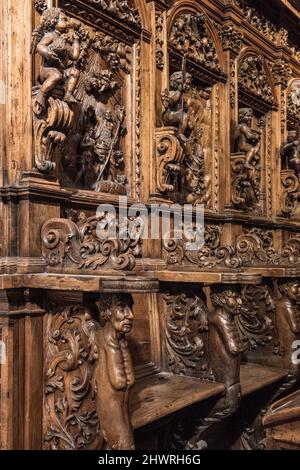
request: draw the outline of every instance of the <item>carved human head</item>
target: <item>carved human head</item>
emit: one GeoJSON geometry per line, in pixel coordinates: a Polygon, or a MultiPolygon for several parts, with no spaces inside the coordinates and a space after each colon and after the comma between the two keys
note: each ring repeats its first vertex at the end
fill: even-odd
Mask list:
{"type": "Polygon", "coordinates": [[[211,299],[212,303],[215,308],[223,308],[228,312],[234,315],[238,315],[240,313],[242,305],[242,301],[238,293],[234,291],[229,287],[223,286],[215,286],[212,292],[211,299]]]}
{"type": "Polygon", "coordinates": [[[185,93],[189,91],[192,84],[192,78],[191,74],[187,73],[186,72],[184,83],[183,82],[183,73],[180,71],[173,73],[170,78],[170,89],[173,90],[178,90],[181,85],[183,85],[185,93]]]}
{"type": "Polygon", "coordinates": [[[132,328],[133,315],[132,308],[133,302],[132,298],[130,294],[102,294],[98,304],[101,323],[110,324],[115,331],[119,334],[125,334],[130,332],[132,328]]]}
{"type": "Polygon", "coordinates": [[[239,123],[245,123],[249,126],[250,126],[252,121],[253,115],[253,110],[250,108],[240,108],[239,111],[239,123]]]}
{"type": "Polygon", "coordinates": [[[42,16],[41,27],[42,30],[47,31],[53,31],[56,29],[60,32],[65,32],[67,29],[69,24],[68,22],[68,18],[64,11],[62,9],[58,8],[50,8],[45,10],[42,16]]]}
{"type": "Polygon", "coordinates": [[[292,279],[288,280],[283,280],[279,285],[279,290],[282,295],[287,297],[292,300],[298,302],[300,301],[300,284],[298,280],[296,279],[292,279]]]}
{"type": "Polygon", "coordinates": [[[288,133],[288,141],[289,143],[293,142],[297,140],[297,131],[295,130],[290,130],[288,133]]]}

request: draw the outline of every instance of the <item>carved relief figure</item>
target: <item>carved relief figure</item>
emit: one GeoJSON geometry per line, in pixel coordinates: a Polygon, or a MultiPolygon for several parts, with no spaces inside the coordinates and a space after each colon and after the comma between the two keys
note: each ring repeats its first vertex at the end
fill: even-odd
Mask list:
{"type": "Polygon", "coordinates": [[[294,170],[295,174],[300,182],[300,143],[298,139],[296,130],[290,130],[288,133],[288,142],[284,144],[281,149],[281,156],[283,160],[283,165],[285,169],[289,169],[294,170]]]}
{"type": "Polygon", "coordinates": [[[213,377],[216,381],[224,382],[229,393],[233,390],[239,389],[239,378],[241,355],[243,351],[243,346],[236,326],[235,317],[241,313],[242,301],[238,294],[232,290],[223,286],[219,289],[215,288],[211,296],[214,309],[209,318],[209,351],[210,365],[213,377]]]}
{"type": "Polygon", "coordinates": [[[276,303],[276,325],[279,338],[279,355],[282,356],[283,365],[288,368],[293,374],[294,379],[299,378],[300,369],[299,366],[293,364],[291,360],[293,351],[293,342],[300,339],[300,309],[299,305],[300,299],[300,285],[299,281],[295,279],[285,279],[279,282],[279,292],[281,296],[276,303]]]}
{"type": "Polygon", "coordinates": [[[232,199],[233,204],[242,208],[247,209],[257,208],[260,196],[260,156],[262,129],[264,125],[263,118],[259,123],[260,128],[256,129],[252,128],[253,110],[250,108],[241,108],[239,111],[239,124],[236,130],[235,136],[234,151],[237,155],[232,155],[232,175],[233,181],[232,188],[233,192],[232,199]],[[238,154],[242,154],[246,157],[240,158],[238,154]]]}
{"type": "Polygon", "coordinates": [[[182,72],[174,72],[170,78],[170,91],[165,91],[162,96],[164,108],[163,117],[163,122],[165,126],[171,126],[177,128],[178,132],[178,137],[182,145],[186,145],[192,129],[189,121],[188,108],[188,104],[186,98],[186,94],[190,91],[192,83],[192,78],[189,73],[185,74],[182,72]]]}
{"type": "Polygon", "coordinates": [[[252,121],[253,117],[253,110],[250,108],[240,108],[239,111],[239,123],[236,134],[235,147],[236,152],[245,153],[245,166],[250,169],[254,167],[259,161],[260,156],[259,155],[261,144],[261,139],[262,129],[255,129],[251,128],[252,121]]]}
{"type": "Polygon", "coordinates": [[[215,405],[207,417],[201,418],[199,424],[194,431],[193,435],[187,443],[184,449],[191,450],[200,450],[203,445],[202,434],[215,424],[226,418],[236,411],[239,405],[241,397],[240,376],[240,371],[241,355],[243,351],[243,346],[239,336],[235,321],[236,316],[240,314],[242,305],[242,301],[238,294],[226,285],[214,287],[211,298],[214,309],[209,316],[209,330],[208,346],[209,368],[211,377],[215,380],[225,384],[225,395],[215,405]]]}
{"type": "Polygon", "coordinates": [[[281,180],[282,186],[281,205],[282,215],[289,218],[296,209],[300,194],[300,143],[297,136],[298,132],[295,130],[290,130],[288,133],[288,141],[282,145],[280,153],[281,155],[281,180]]]}
{"type": "Polygon", "coordinates": [[[100,297],[98,305],[101,327],[96,333],[95,339],[98,349],[98,361],[94,370],[93,380],[95,385],[96,398],[96,407],[104,438],[110,450],[134,450],[134,440],[128,410],[128,397],[135,380],[132,363],[127,341],[125,336],[131,331],[133,317],[131,296],[123,294],[113,295],[105,294],[100,297]]]}
{"type": "Polygon", "coordinates": [[[44,113],[47,99],[52,93],[57,86],[63,84],[64,88],[64,93],[63,100],[69,103],[77,103],[74,93],[79,77],[79,71],[76,64],[80,56],[81,49],[78,35],[73,31],[69,30],[74,28],[75,24],[71,24],[69,19],[62,9],[55,8],[45,9],[42,16],[40,28],[35,32],[33,48],[33,52],[37,52],[41,56],[42,60],[39,79],[41,84],[37,94],[34,99],[34,111],[38,116],[44,113]]]}

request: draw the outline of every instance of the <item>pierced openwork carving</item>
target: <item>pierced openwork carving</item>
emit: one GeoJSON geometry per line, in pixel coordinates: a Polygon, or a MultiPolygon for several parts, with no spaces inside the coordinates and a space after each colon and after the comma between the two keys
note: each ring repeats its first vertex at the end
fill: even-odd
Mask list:
{"type": "Polygon", "coordinates": [[[164,295],[166,324],[165,329],[165,338],[169,369],[176,374],[193,375],[200,377],[204,376],[207,364],[206,363],[207,357],[205,357],[205,337],[204,333],[208,331],[208,311],[204,302],[194,293],[186,293],[176,295],[169,293],[164,295]]]}
{"type": "Polygon", "coordinates": [[[78,214],[76,212],[70,215],[71,219],[52,219],[45,223],[42,229],[42,245],[43,255],[48,266],[52,268],[64,266],[71,266],[75,269],[82,270],[88,269],[93,271],[105,267],[118,270],[130,270],[134,269],[136,262],[136,258],[141,255],[141,239],[138,225],[132,235],[127,231],[129,224],[133,221],[128,219],[118,223],[114,217],[110,217],[105,213],[100,213],[92,217],[88,217],[82,212],[78,214]]]}
{"type": "Polygon", "coordinates": [[[203,14],[198,14],[186,13],[178,16],[174,22],[170,33],[169,42],[172,48],[179,52],[181,54],[202,66],[204,66],[214,72],[220,72],[221,70],[217,54],[215,45],[208,27],[207,26],[207,17],[203,14]]]}
{"type": "Polygon", "coordinates": [[[263,57],[254,55],[247,55],[242,61],[239,66],[238,75],[238,81],[240,98],[251,106],[252,105],[253,99],[263,107],[266,105],[271,108],[275,105],[275,101],[271,85],[267,74],[263,57]]]}

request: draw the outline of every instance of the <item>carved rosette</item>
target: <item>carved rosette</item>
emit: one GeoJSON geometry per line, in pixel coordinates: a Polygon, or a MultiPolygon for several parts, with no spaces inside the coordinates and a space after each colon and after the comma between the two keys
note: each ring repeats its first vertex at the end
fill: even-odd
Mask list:
{"type": "Polygon", "coordinates": [[[205,333],[208,329],[208,319],[207,321],[208,311],[206,305],[197,295],[189,293],[185,293],[178,295],[168,294],[164,295],[166,324],[165,329],[165,342],[169,368],[173,373],[187,375],[191,375],[200,377],[205,375],[207,357],[205,357],[205,349],[206,337],[205,333]]]}
{"type": "Polygon", "coordinates": [[[95,340],[95,324],[89,309],[81,306],[71,306],[52,311],[48,314],[45,335],[45,384],[44,407],[44,450],[64,450],[99,449],[103,448],[103,437],[101,433],[92,393],[92,379],[93,367],[97,357],[97,346],[95,340]]]}
{"type": "Polygon", "coordinates": [[[126,231],[129,225],[133,220],[122,221],[119,226],[114,217],[111,218],[105,214],[101,214],[93,217],[86,217],[84,213],[80,213],[78,217],[73,218],[77,223],[67,219],[51,219],[44,224],[41,235],[42,239],[42,252],[47,264],[49,268],[72,266],[74,269],[83,271],[88,269],[94,271],[105,267],[116,270],[130,270],[134,269],[136,262],[136,258],[140,256],[141,252],[141,235],[139,225],[135,226],[134,234],[132,236],[126,231]],[[102,233],[100,238],[97,233],[98,229],[102,233]]]}

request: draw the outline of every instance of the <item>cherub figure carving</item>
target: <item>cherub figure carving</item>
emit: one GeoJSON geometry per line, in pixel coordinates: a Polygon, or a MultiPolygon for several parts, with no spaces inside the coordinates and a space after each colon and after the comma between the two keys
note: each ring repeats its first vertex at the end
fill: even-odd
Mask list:
{"type": "Polygon", "coordinates": [[[300,182],[300,142],[298,139],[296,130],[291,130],[288,134],[288,142],[283,145],[281,149],[281,155],[285,169],[290,169],[294,170],[295,174],[300,182]]]}
{"type": "Polygon", "coordinates": [[[45,111],[47,99],[54,91],[57,86],[61,84],[64,86],[64,93],[63,100],[69,103],[77,103],[74,94],[79,78],[79,71],[76,64],[80,56],[81,49],[79,39],[75,31],[77,25],[72,23],[63,10],[56,8],[49,8],[43,12],[39,29],[35,31],[33,40],[32,53],[36,52],[41,56],[42,61],[39,78],[40,83],[40,87],[37,94],[34,99],[34,112],[38,117],[45,111]]]}
{"type": "Polygon", "coordinates": [[[131,331],[133,318],[131,296],[126,294],[102,294],[98,306],[101,326],[96,333],[96,342],[98,350],[98,361],[94,371],[93,381],[95,386],[96,398],[96,407],[102,432],[108,448],[112,450],[134,450],[134,440],[128,410],[128,402],[129,392],[133,385],[135,380],[131,357],[125,335],[131,331]]]}
{"type": "Polygon", "coordinates": [[[178,137],[182,145],[185,146],[192,130],[192,126],[188,114],[188,103],[185,98],[184,95],[190,91],[192,83],[192,76],[188,73],[184,74],[183,72],[174,72],[170,78],[170,91],[164,90],[162,97],[164,107],[163,118],[163,124],[166,126],[171,126],[178,129],[178,137]]]}
{"type": "MultiPolygon", "coordinates": [[[[239,108],[239,123],[238,127],[236,131],[235,140],[235,152],[240,153],[245,153],[245,164],[246,168],[251,168],[257,165],[260,159],[261,137],[262,133],[262,129],[254,129],[251,127],[253,115],[253,110],[250,108],[239,108]]],[[[263,121],[261,121],[261,125],[263,125],[263,121]]]]}

